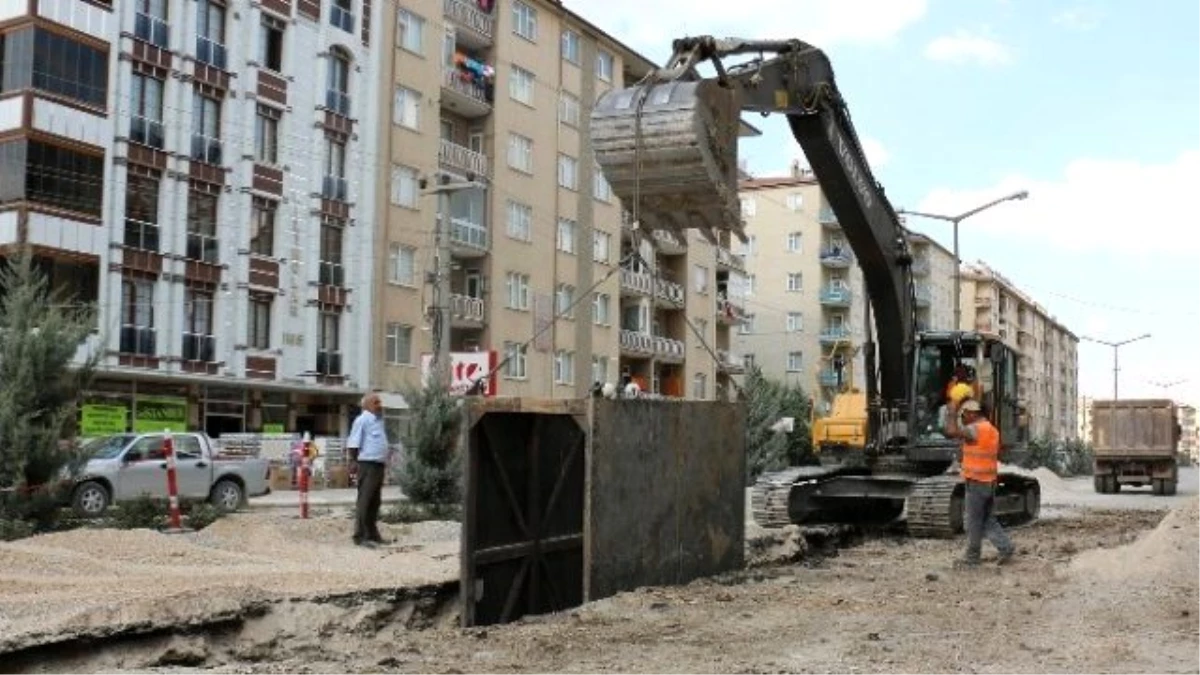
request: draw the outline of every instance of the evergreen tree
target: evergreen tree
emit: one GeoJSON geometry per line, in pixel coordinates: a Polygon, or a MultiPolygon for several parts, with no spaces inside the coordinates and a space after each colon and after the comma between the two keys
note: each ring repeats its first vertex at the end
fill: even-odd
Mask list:
{"type": "Polygon", "coordinates": [[[456,503],[461,497],[461,461],[457,447],[461,411],[458,399],[449,392],[443,367],[437,367],[420,387],[406,386],[404,394],[412,413],[409,436],[405,445],[405,455],[399,475],[401,490],[414,503],[436,505],[456,503]]]}
{"type": "Polygon", "coordinates": [[[816,463],[811,449],[810,410],[811,405],[801,387],[788,385],[765,377],[758,366],[751,368],[747,374],[744,387],[747,403],[747,480],[750,484],[762,473],[798,465],[816,463]],[[792,417],[795,422],[791,433],[773,431],[772,427],[783,417],[792,417]]]}
{"type": "Polygon", "coordinates": [[[28,250],[22,250],[5,261],[0,270],[0,488],[7,497],[0,510],[30,512],[30,503],[15,503],[49,484],[78,455],[72,445],[62,442],[74,429],[80,392],[89,385],[99,356],[92,353],[84,363],[73,363],[77,350],[93,329],[94,308],[75,303],[64,289],[51,289],[48,279],[36,266],[28,250]]]}

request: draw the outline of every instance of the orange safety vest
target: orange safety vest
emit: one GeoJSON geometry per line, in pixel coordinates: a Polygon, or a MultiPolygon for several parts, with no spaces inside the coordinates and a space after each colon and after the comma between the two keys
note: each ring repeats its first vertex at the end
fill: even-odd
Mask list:
{"type": "Polygon", "coordinates": [[[976,432],[976,440],[972,442],[964,442],[961,466],[961,475],[966,480],[987,483],[993,483],[997,480],[999,459],[1000,441],[999,431],[987,419],[981,419],[973,425],[976,432]]]}

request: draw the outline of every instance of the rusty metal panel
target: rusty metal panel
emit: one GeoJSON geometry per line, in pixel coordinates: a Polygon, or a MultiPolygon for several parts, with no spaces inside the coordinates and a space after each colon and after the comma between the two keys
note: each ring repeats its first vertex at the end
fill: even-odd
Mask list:
{"type": "Polygon", "coordinates": [[[665,401],[592,399],[587,482],[584,598],[591,601],[646,585],[684,584],[696,578],[743,567],[744,560],[745,496],[745,404],[713,401],[665,401]]]}
{"type": "Polygon", "coordinates": [[[464,626],[504,623],[527,615],[557,611],[581,604],[583,596],[583,518],[586,418],[569,412],[582,406],[524,400],[486,400],[472,403],[465,412],[464,445],[466,452],[464,490],[465,497],[461,563],[462,603],[461,621],[464,626]]]}

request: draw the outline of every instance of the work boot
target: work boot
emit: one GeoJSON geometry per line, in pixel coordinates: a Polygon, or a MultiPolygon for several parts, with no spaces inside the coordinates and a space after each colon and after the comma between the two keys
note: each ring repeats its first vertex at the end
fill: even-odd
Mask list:
{"type": "Polygon", "coordinates": [[[979,567],[980,563],[978,558],[962,557],[954,560],[953,567],[956,569],[971,569],[979,567]]]}
{"type": "Polygon", "coordinates": [[[1015,554],[1015,548],[1005,551],[1001,551],[998,556],[997,565],[1003,566],[1011,562],[1015,554]]]}

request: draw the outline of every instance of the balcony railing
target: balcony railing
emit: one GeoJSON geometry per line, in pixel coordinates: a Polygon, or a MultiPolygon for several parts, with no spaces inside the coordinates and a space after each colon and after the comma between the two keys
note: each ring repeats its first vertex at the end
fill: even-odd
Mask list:
{"type": "Polygon", "coordinates": [[[678,306],[682,306],[685,301],[685,294],[684,287],[680,284],[660,278],[655,278],[654,283],[656,296],[678,306]]]}
{"type": "Polygon", "coordinates": [[[727,350],[718,349],[717,354],[719,361],[719,368],[723,371],[729,373],[740,373],[745,371],[745,362],[743,357],[731,353],[727,350]]]}
{"type": "Polygon", "coordinates": [[[444,166],[467,173],[472,173],[479,177],[485,177],[489,175],[490,169],[488,156],[484,154],[441,138],[439,148],[439,162],[444,166]]]}
{"type": "Polygon", "coordinates": [[[486,106],[490,106],[490,102],[488,98],[486,89],[472,80],[464,79],[455,68],[445,68],[443,74],[443,86],[464,96],[472,99],[486,106]]]}
{"type": "Polygon", "coordinates": [[[182,336],[182,359],[186,361],[213,362],[215,358],[215,337],[211,335],[184,332],[182,336]]]}
{"type": "Polygon", "coordinates": [[[164,127],[162,122],[139,116],[132,116],[130,122],[130,141],[161,150],[164,146],[164,127]]]}
{"type": "Polygon", "coordinates": [[[126,324],[120,327],[119,346],[119,352],[125,354],[133,354],[145,356],[154,356],[156,352],[156,328],[126,324]]]}
{"type": "Polygon", "coordinates": [[[834,226],[838,225],[838,219],[831,209],[827,207],[824,207],[819,210],[818,219],[821,224],[834,226]]]}
{"type": "Polygon", "coordinates": [[[844,286],[827,286],[820,291],[819,300],[822,304],[842,306],[850,304],[852,300],[852,293],[850,289],[844,286]]]}
{"type": "Polygon", "coordinates": [[[717,247],[717,265],[739,271],[745,271],[745,260],[743,255],[737,254],[723,247],[717,247]]]}
{"type": "Polygon", "coordinates": [[[344,117],[349,117],[351,104],[350,98],[348,94],[334,89],[327,89],[325,107],[344,117]]]}
{"type": "Polygon", "coordinates": [[[675,339],[659,336],[653,336],[653,348],[656,355],[666,358],[683,360],[685,352],[685,347],[683,342],[675,339]]]}
{"type": "Polygon", "coordinates": [[[327,261],[320,261],[319,266],[319,283],[323,285],[338,287],[344,286],[345,274],[343,265],[339,263],[327,261]]]}
{"type": "Polygon", "coordinates": [[[455,244],[480,250],[486,252],[489,248],[489,235],[486,227],[465,219],[450,218],[450,241],[455,244]]]}
{"type": "Polygon", "coordinates": [[[341,352],[320,350],[317,352],[316,365],[316,371],[323,375],[341,375],[342,371],[341,352]]]}
{"type": "Polygon", "coordinates": [[[222,160],[222,145],[220,139],[200,134],[193,134],[191,146],[191,160],[203,162],[214,165],[220,165],[222,160]]]}
{"type": "Polygon", "coordinates": [[[198,233],[189,232],[187,238],[187,259],[196,260],[212,264],[217,264],[219,256],[219,241],[217,237],[198,233]]]}
{"type": "Polygon", "coordinates": [[[347,32],[353,32],[354,22],[354,14],[347,9],[334,4],[332,4],[330,14],[330,21],[332,25],[341,29],[347,32]]]}
{"type": "Polygon", "coordinates": [[[911,267],[912,274],[915,276],[920,276],[929,275],[931,268],[930,263],[927,258],[915,258],[911,267]]]}
{"type": "Polygon", "coordinates": [[[830,368],[824,368],[819,371],[818,378],[820,385],[827,387],[835,387],[839,384],[837,372],[830,368]]]}
{"type": "Polygon", "coordinates": [[[831,248],[823,250],[820,255],[820,260],[822,264],[838,267],[848,266],[852,262],[851,257],[849,252],[839,247],[840,248],[831,248]]]}
{"type": "Polygon", "coordinates": [[[819,335],[819,339],[823,342],[845,341],[849,339],[851,335],[851,331],[848,327],[842,326],[836,327],[827,327],[822,330],[819,335]]]}
{"type": "Polygon", "coordinates": [[[484,319],[484,303],[482,299],[460,294],[451,294],[450,299],[451,314],[453,318],[474,322],[482,322],[484,319]]]}
{"type": "Polygon", "coordinates": [[[915,299],[918,306],[927,306],[931,304],[932,300],[932,294],[929,288],[923,285],[917,285],[914,290],[915,299]]]}
{"type": "Polygon", "coordinates": [[[125,223],[123,243],[127,247],[140,250],[159,252],[159,227],[154,224],[127,218],[125,223]]]}
{"type": "Polygon", "coordinates": [[[482,12],[471,3],[461,0],[444,0],[444,16],[459,25],[470,29],[490,40],[494,36],[495,19],[492,15],[482,12]]]}
{"type": "Polygon", "coordinates": [[[739,324],[745,321],[747,315],[745,309],[740,305],[725,298],[718,298],[716,312],[718,320],[731,324],[739,324]]]}
{"type": "Polygon", "coordinates": [[[652,354],[655,348],[653,336],[647,333],[636,331],[621,329],[619,337],[620,348],[624,350],[647,354],[652,354]]]}
{"type": "Polygon", "coordinates": [[[165,21],[140,12],[135,12],[134,33],[135,37],[163,49],[167,49],[169,42],[169,26],[165,21]]]}
{"type": "Polygon", "coordinates": [[[222,44],[216,42],[204,36],[197,36],[196,48],[198,61],[225,71],[227,62],[226,51],[226,47],[222,44]]]}
{"type": "Polygon", "coordinates": [[[621,287],[647,295],[653,295],[655,288],[654,278],[650,274],[642,272],[637,272],[623,267],[620,272],[620,283],[621,287]]]}
{"type": "Polygon", "coordinates": [[[326,199],[340,201],[348,201],[348,181],[344,178],[330,175],[326,175],[323,180],[322,189],[322,196],[326,199]]]}

